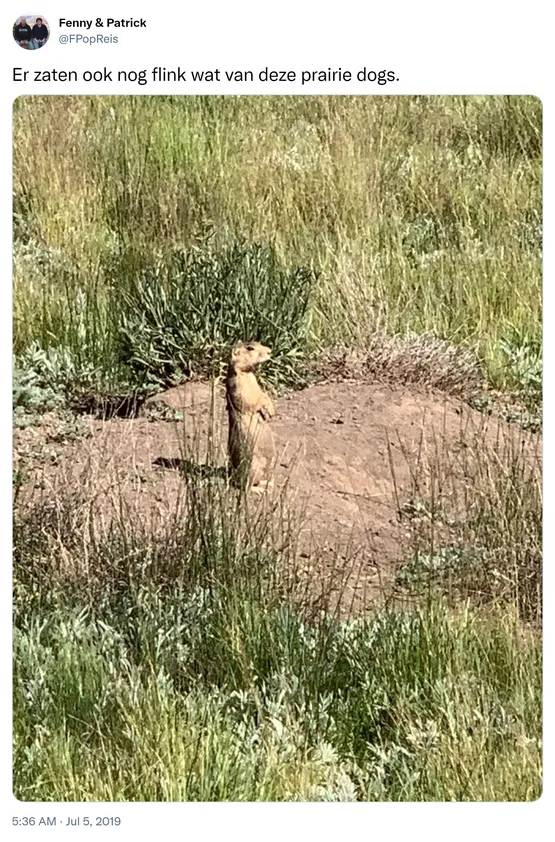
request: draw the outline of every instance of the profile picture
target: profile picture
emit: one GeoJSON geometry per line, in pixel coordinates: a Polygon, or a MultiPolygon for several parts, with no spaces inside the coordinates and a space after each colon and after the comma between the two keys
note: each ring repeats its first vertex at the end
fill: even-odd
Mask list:
{"type": "Polygon", "coordinates": [[[13,28],[13,35],[15,40],[23,49],[32,50],[39,49],[47,43],[50,33],[49,26],[46,20],[39,15],[23,15],[18,18],[13,28]]]}

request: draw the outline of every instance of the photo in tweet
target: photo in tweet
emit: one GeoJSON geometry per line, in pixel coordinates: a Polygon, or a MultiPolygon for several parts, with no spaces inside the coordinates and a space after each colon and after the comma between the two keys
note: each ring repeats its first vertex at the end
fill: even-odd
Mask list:
{"type": "Polygon", "coordinates": [[[542,679],[541,655],[542,579],[542,104],[532,96],[20,96],[13,104],[14,612],[13,792],[20,801],[88,802],[265,801],[532,801],[541,795],[542,679]]]}

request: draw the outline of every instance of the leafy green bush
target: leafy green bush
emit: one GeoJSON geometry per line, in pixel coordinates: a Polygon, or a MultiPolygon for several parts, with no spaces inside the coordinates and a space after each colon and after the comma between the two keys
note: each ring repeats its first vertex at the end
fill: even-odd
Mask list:
{"type": "Polygon", "coordinates": [[[218,248],[210,240],[205,246],[188,249],[174,249],[136,270],[132,255],[124,255],[114,271],[113,285],[114,305],[119,308],[119,331],[122,362],[162,384],[168,384],[197,372],[217,371],[222,360],[227,360],[230,346],[238,341],[256,339],[272,347],[274,360],[272,367],[275,379],[291,382],[298,380],[297,366],[307,341],[309,299],[315,275],[309,267],[286,268],[271,245],[241,242],[218,248]]]}
{"type": "Polygon", "coordinates": [[[94,366],[84,355],[77,355],[73,349],[65,346],[44,348],[36,340],[19,358],[14,359],[13,392],[14,417],[16,426],[25,426],[31,423],[40,423],[42,413],[55,409],[70,408],[79,412],[84,411],[107,417],[117,414],[132,415],[138,406],[153,390],[153,384],[143,378],[138,382],[132,371],[117,363],[104,369],[94,366]]]}

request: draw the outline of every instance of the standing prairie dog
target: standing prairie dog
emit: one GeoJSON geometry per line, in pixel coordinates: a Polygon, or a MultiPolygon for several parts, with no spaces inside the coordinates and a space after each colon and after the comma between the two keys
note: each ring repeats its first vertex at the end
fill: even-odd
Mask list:
{"type": "Polygon", "coordinates": [[[226,400],[229,424],[228,451],[234,483],[259,491],[271,485],[275,460],[275,448],[273,436],[268,421],[276,413],[272,400],[261,388],[254,373],[256,367],[270,358],[271,349],[257,342],[243,342],[233,348],[228,368],[226,382],[226,400]]]}

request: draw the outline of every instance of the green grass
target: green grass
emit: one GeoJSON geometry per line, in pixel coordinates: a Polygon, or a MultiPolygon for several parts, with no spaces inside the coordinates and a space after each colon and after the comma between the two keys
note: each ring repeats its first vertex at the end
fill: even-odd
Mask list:
{"type": "MultiPolygon", "coordinates": [[[[529,371],[541,374],[541,103],[532,97],[476,97],[22,97],[14,104],[14,338],[16,354],[22,355],[32,342],[70,350],[79,368],[99,367],[105,379],[121,370],[120,316],[142,277],[150,272],[153,296],[176,271],[175,255],[192,248],[207,250],[225,271],[226,260],[218,256],[239,244],[272,248],[281,273],[317,272],[304,328],[294,339],[306,353],[336,344],[364,348],[378,329],[394,334],[433,332],[438,337],[474,350],[492,385],[525,388],[529,371]],[[48,176],[48,191],[32,190],[37,166],[48,176]]],[[[228,342],[228,334],[251,328],[263,342],[276,337],[267,320],[281,315],[262,294],[250,316],[215,338],[228,342]]],[[[217,282],[250,295],[249,267],[228,268],[217,282]]],[[[194,324],[191,351],[198,358],[206,352],[207,336],[201,324],[194,324]]],[[[235,315],[234,301],[220,298],[223,310],[235,315]]]]}
{"type": "MultiPolygon", "coordinates": [[[[525,800],[538,798],[541,788],[541,662],[539,570],[541,550],[540,500],[524,486],[505,495],[516,524],[527,522],[529,555],[517,581],[500,589],[493,577],[487,600],[484,589],[461,596],[468,572],[462,569],[458,590],[452,575],[448,590],[431,586],[417,604],[383,603],[357,619],[341,620],[333,607],[336,594],[328,585],[320,595],[302,573],[295,550],[298,524],[282,498],[271,508],[258,507],[229,488],[223,478],[184,474],[184,488],[172,514],[161,525],[133,516],[117,493],[100,521],[95,496],[80,490],[15,497],[14,790],[22,800],[525,800]]],[[[480,516],[471,500],[466,515],[476,548],[488,540],[500,575],[511,574],[519,551],[497,516],[507,471],[501,469],[479,499],[480,516]]]]}
{"type": "Polygon", "coordinates": [[[219,670],[210,683],[203,676],[191,639],[205,637],[205,647],[213,632],[210,608],[144,593],[133,627],[135,642],[124,622],[105,622],[93,608],[72,611],[63,604],[43,622],[31,614],[15,635],[15,794],[25,800],[529,800],[539,796],[541,784],[541,653],[533,636],[524,639],[511,619],[483,621],[470,612],[451,615],[437,605],[412,612],[380,612],[361,623],[330,621],[315,628],[305,626],[296,612],[283,610],[265,618],[258,629],[235,609],[227,638],[213,641],[223,655],[219,670]],[[254,631],[261,635],[256,652],[250,651],[254,631]],[[201,629],[194,629],[191,609],[201,629]]]}
{"type": "MultiPolygon", "coordinates": [[[[488,449],[478,439],[470,449],[447,453],[438,447],[425,471],[421,457],[411,469],[413,501],[401,515],[410,534],[398,585],[404,599],[378,604],[359,619],[339,619],[331,590],[316,600],[295,554],[299,528],[285,503],[257,514],[216,472],[186,474],[174,512],[161,524],[127,510],[117,465],[109,482],[112,511],[100,515],[86,484],[57,495],[33,485],[33,458],[23,458],[14,473],[14,792],[21,800],[532,800],[541,794],[541,464],[531,444],[518,436],[488,449]]],[[[16,425],[38,424],[47,409],[65,413],[49,433],[51,442],[83,436],[68,408],[91,410],[141,399],[150,391],[191,376],[217,375],[234,341],[257,338],[275,350],[271,375],[277,387],[306,383],[312,359],[325,370],[422,383],[460,394],[468,384],[485,389],[474,401],[487,411],[492,387],[520,395],[504,408],[506,417],[537,430],[541,403],[541,103],[532,97],[21,97],[14,104],[14,402],[16,425]]]]}
{"type": "Polygon", "coordinates": [[[537,624],[541,623],[543,495],[542,486],[541,440],[535,435],[497,420],[486,419],[475,429],[471,423],[461,424],[461,446],[448,451],[438,436],[428,448],[423,445],[417,456],[410,458],[412,485],[409,502],[399,513],[411,535],[411,556],[397,578],[414,593],[427,594],[435,588],[452,592],[454,603],[470,597],[475,603],[487,604],[501,598],[516,609],[520,616],[537,624]]]}

